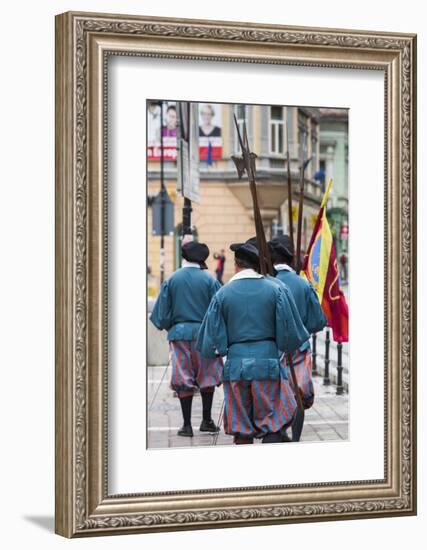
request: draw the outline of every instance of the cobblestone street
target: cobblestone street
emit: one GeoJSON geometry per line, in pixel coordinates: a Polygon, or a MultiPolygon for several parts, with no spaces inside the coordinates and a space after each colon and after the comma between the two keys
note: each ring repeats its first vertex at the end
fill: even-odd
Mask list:
{"type": "MultiPolygon", "coordinates": [[[[204,433],[200,433],[198,429],[202,416],[200,395],[196,395],[193,401],[192,421],[194,433],[194,438],[185,438],[175,435],[182,423],[180,404],[169,387],[171,367],[148,367],[148,374],[148,448],[157,448],[197,446],[206,446],[213,445],[216,436],[204,433]]],[[[341,395],[336,395],[335,385],[324,386],[322,376],[315,376],[313,380],[315,385],[315,401],[313,407],[306,411],[306,417],[301,442],[344,440],[348,439],[348,392],[341,395]]],[[[223,398],[222,386],[215,391],[212,417],[217,423],[220,415],[223,398]]],[[[224,434],[221,421],[221,428],[216,445],[232,445],[232,437],[224,434]]]]}

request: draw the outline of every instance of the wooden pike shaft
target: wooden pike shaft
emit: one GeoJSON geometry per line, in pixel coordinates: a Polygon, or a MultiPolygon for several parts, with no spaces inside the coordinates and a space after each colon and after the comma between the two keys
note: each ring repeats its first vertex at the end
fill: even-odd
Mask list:
{"type": "Polygon", "coordinates": [[[243,141],[241,138],[236,118],[235,119],[236,126],[239,136],[239,140],[241,145],[243,158],[245,162],[252,198],[257,242],[259,251],[260,265],[260,270],[263,275],[269,274],[273,275],[273,267],[266,240],[264,228],[260,211],[256,185],[256,180],[255,176],[256,172],[255,161],[255,155],[251,155],[247,134],[246,125],[244,125],[244,132],[243,141]]]}
{"type": "Polygon", "coordinates": [[[253,201],[254,218],[255,224],[257,242],[259,250],[260,270],[263,275],[269,274],[273,275],[273,268],[268,247],[267,245],[264,228],[260,211],[255,180],[250,180],[250,188],[253,201]]]}
{"type": "MultiPolygon", "coordinates": [[[[249,144],[247,143],[244,156],[245,156],[250,189],[252,197],[254,217],[257,242],[259,250],[260,266],[260,271],[264,276],[268,273],[273,274],[272,265],[266,240],[265,233],[260,210],[256,185],[255,174],[255,158],[250,157],[249,144]]],[[[247,142],[247,134],[245,136],[247,142]]]]}
{"type": "Polygon", "coordinates": [[[251,180],[249,182],[252,197],[253,205],[254,218],[256,234],[257,242],[259,249],[260,255],[259,253],[260,269],[263,275],[267,274],[267,265],[265,259],[264,250],[266,246],[266,242],[265,235],[260,212],[257,193],[255,181],[251,180]]]}
{"type": "Polygon", "coordinates": [[[295,369],[293,364],[292,355],[288,353],[287,355],[286,353],[286,361],[287,363],[290,367],[290,371],[293,387],[297,389],[296,393],[296,397],[298,408],[300,408],[300,410],[304,410],[304,408],[301,395],[301,390],[299,387],[295,372],[295,369]]]}

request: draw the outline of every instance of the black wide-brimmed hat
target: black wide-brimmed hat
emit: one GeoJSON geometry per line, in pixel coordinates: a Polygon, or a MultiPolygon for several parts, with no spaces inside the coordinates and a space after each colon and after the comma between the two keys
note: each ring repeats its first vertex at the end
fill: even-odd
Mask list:
{"type": "Polygon", "coordinates": [[[257,240],[256,236],[255,236],[245,241],[246,244],[250,244],[254,246],[258,251],[258,247],[257,240]]]}
{"type": "Polygon", "coordinates": [[[210,252],[208,247],[206,244],[197,242],[196,241],[192,241],[187,243],[182,246],[182,257],[188,261],[198,263],[202,269],[207,269],[208,267],[205,261],[208,257],[210,252]]]}
{"type": "Polygon", "coordinates": [[[281,256],[293,258],[292,245],[289,235],[281,235],[274,238],[268,242],[268,244],[270,251],[275,253],[276,255],[281,256]]]}
{"type": "Polygon", "coordinates": [[[258,249],[251,243],[246,242],[244,243],[234,243],[230,245],[230,250],[232,250],[235,254],[236,259],[239,259],[248,261],[254,265],[254,267],[257,267],[259,263],[259,256],[258,249]]]}

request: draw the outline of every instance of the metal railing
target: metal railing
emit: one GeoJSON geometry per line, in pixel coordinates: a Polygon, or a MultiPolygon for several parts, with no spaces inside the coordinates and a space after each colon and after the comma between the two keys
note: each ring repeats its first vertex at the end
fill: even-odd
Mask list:
{"type": "Polygon", "coordinates": [[[313,376],[323,376],[323,385],[328,385],[335,384],[336,388],[336,394],[341,395],[348,390],[348,381],[344,381],[343,376],[344,367],[343,362],[343,343],[339,342],[331,346],[332,342],[329,327],[324,332],[325,336],[324,341],[320,342],[319,337],[320,333],[312,335],[312,370],[313,376]],[[334,362],[334,377],[331,381],[331,352],[334,352],[336,359],[334,362]]]}

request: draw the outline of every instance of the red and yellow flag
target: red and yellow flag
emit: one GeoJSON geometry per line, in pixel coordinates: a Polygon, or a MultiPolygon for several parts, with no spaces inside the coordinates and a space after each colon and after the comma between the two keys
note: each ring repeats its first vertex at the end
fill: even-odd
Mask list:
{"type": "Polygon", "coordinates": [[[326,216],[326,204],[332,181],[329,180],[321,205],[313,231],[309,246],[303,263],[303,274],[313,285],[316,291],[321,305],[333,333],[333,339],[337,342],[348,342],[348,306],[344,295],[339,286],[339,275],[335,249],[330,228],[326,216]]]}

